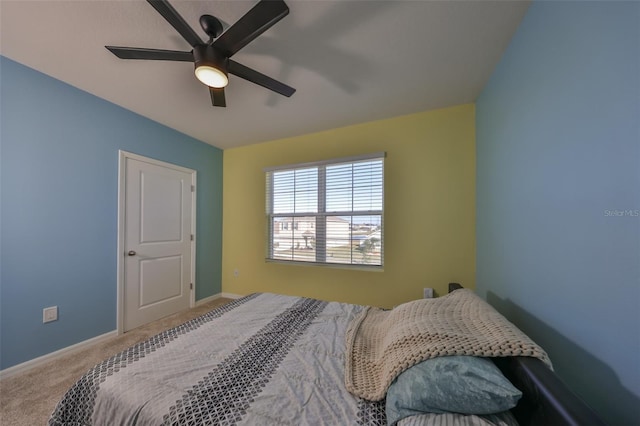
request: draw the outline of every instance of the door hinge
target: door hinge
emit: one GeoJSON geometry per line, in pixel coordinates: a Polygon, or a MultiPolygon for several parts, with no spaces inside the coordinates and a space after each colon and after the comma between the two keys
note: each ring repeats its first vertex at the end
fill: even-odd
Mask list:
{"type": "Polygon", "coordinates": [[[190,283],[190,289],[193,290],[193,283],[190,283]]]}
{"type": "Polygon", "coordinates": [[[190,240],[193,241],[194,240],[194,236],[192,233],[190,236],[190,240]]]}
{"type": "Polygon", "coordinates": [[[195,186],[193,185],[191,185],[191,192],[195,192],[195,186]]]}

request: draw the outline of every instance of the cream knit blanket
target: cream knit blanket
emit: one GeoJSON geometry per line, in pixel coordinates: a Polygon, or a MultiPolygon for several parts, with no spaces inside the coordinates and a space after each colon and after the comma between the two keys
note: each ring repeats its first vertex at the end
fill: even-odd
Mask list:
{"type": "Polygon", "coordinates": [[[443,297],[432,299],[424,299],[406,303],[389,311],[368,307],[352,321],[347,330],[346,344],[345,382],[347,390],[359,397],[374,401],[383,399],[390,384],[404,370],[426,359],[450,355],[467,355],[487,357],[526,356],[539,358],[551,368],[551,363],[545,351],[482,299],[468,289],[459,289],[443,297]]]}

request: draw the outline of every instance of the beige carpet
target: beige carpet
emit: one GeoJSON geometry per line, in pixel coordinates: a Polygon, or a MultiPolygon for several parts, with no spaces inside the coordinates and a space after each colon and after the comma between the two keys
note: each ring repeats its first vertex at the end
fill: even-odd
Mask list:
{"type": "Polygon", "coordinates": [[[152,336],[205,313],[217,306],[230,302],[232,300],[221,298],[187,311],[164,318],[77,352],[62,357],[48,363],[12,377],[0,380],[0,425],[5,426],[29,426],[46,425],[49,417],[58,402],[69,388],[87,371],[92,367],[103,360],[122,351],[130,346],[147,339],[152,336]]]}

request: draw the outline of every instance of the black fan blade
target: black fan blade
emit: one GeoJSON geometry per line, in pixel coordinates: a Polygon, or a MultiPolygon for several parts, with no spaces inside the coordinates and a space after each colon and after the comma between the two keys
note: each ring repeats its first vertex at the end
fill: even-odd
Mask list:
{"type": "Polygon", "coordinates": [[[262,0],[241,18],[225,32],[214,42],[214,46],[222,52],[225,56],[230,57],[256,38],[272,26],[289,13],[289,9],[283,0],[262,0]]]}
{"type": "Polygon", "coordinates": [[[232,60],[229,59],[228,72],[232,74],[254,83],[287,97],[289,97],[297,90],[289,86],[261,73],[232,60]]]}
{"type": "Polygon", "coordinates": [[[226,103],[225,94],[224,88],[217,88],[209,87],[212,104],[214,106],[222,107],[226,107],[226,103]]]}
{"type": "Polygon", "coordinates": [[[157,49],[137,48],[124,47],[104,46],[110,51],[119,58],[124,59],[160,60],[193,62],[194,60],[192,52],[186,52],[166,50],[157,49]]]}
{"type": "Polygon", "coordinates": [[[153,7],[176,29],[189,44],[193,47],[199,44],[203,44],[203,41],[170,4],[165,0],[147,0],[149,4],[153,7]]]}

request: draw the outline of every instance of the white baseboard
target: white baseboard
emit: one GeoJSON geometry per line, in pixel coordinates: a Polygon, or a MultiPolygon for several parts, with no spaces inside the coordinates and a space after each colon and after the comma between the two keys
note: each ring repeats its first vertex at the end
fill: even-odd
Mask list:
{"type": "Polygon", "coordinates": [[[202,305],[213,301],[222,297],[220,293],[213,295],[196,301],[194,307],[197,307],[202,305]]]}
{"type": "MultiPolygon", "coordinates": [[[[112,331],[61,349],[44,355],[14,366],[5,369],[0,371],[0,380],[14,376],[61,357],[83,349],[104,340],[118,336],[117,330],[112,331]]],[[[196,301],[195,305],[196,307],[220,298],[238,299],[244,296],[232,293],[219,293],[196,301]]]]}
{"type": "Polygon", "coordinates": [[[222,292],[224,293],[220,293],[221,297],[232,299],[238,299],[242,297],[244,297],[244,295],[234,294],[235,293],[230,293],[222,292]]]}
{"type": "Polygon", "coordinates": [[[232,293],[218,293],[213,295],[196,301],[195,306],[196,307],[210,302],[220,298],[238,299],[245,296],[241,295],[240,295],[232,293]]]}
{"type": "Polygon", "coordinates": [[[117,330],[113,330],[113,331],[94,337],[70,346],[61,349],[13,366],[0,371],[0,380],[8,378],[49,362],[61,357],[78,351],[102,341],[118,336],[117,330]]]}

